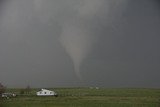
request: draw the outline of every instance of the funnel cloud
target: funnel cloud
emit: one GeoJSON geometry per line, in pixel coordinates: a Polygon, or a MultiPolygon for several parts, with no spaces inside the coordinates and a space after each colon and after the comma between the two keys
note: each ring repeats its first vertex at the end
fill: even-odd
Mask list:
{"type": "MultiPolygon", "coordinates": [[[[92,30],[89,30],[91,29],[85,27],[85,24],[87,27],[86,21],[90,20],[95,18],[95,15],[101,15],[99,14],[102,10],[102,8],[105,4],[106,1],[107,3],[106,7],[107,15],[109,15],[109,11],[113,11],[110,9],[114,9],[112,10],[117,11],[121,14],[123,11],[122,7],[125,6],[126,2],[126,0],[114,0],[110,1],[100,0],[101,1],[95,0],[83,0],[79,6],[80,7],[76,8],[77,12],[75,16],[71,17],[69,21],[68,19],[62,26],[62,33],[60,39],[61,42],[66,51],[71,58],[73,62],[74,66],[74,69],[76,74],[79,79],[82,79],[80,71],[80,68],[83,61],[91,51],[93,46],[93,44],[96,40],[96,38],[93,34],[92,36],[92,30]],[[111,7],[111,5],[117,7],[115,8],[111,7]],[[120,7],[117,6],[119,5],[120,7]],[[120,12],[119,10],[120,8],[120,12]]],[[[108,21],[112,21],[110,20],[105,20],[108,21]]]]}
{"type": "Polygon", "coordinates": [[[79,79],[81,79],[80,68],[80,66],[82,62],[87,56],[87,55],[91,50],[93,41],[93,37],[86,32],[88,31],[84,31],[86,30],[75,25],[69,25],[71,24],[67,25],[63,28],[63,29],[60,40],[62,44],[66,50],[67,54],[68,53],[72,60],[74,65],[74,67],[77,77],[79,77],[79,79]]]}

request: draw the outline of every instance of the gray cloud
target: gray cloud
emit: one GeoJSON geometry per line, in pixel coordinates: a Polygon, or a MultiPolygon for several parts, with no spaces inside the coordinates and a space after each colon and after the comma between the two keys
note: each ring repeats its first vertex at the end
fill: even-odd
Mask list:
{"type": "Polygon", "coordinates": [[[9,87],[23,87],[29,84],[34,87],[47,87],[70,86],[89,86],[91,85],[107,87],[158,87],[159,75],[160,66],[159,68],[160,55],[159,46],[160,22],[159,5],[157,1],[143,0],[96,0],[38,0],[12,0],[14,1],[2,2],[0,10],[0,65],[0,81],[9,87]],[[78,80],[77,76],[82,79],[83,80],[78,80]]]}

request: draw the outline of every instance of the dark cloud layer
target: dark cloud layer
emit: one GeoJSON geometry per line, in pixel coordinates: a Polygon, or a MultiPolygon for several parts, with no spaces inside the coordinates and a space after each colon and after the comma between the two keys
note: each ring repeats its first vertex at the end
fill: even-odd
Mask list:
{"type": "Polygon", "coordinates": [[[9,87],[23,87],[30,85],[33,87],[44,87],[87,86],[116,87],[159,87],[160,67],[160,52],[159,48],[160,44],[159,39],[160,41],[160,12],[159,7],[160,5],[157,0],[80,0],[33,0],[13,0],[6,2],[0,2],[2,7],[0,9],[0,81],[9,87]]]}

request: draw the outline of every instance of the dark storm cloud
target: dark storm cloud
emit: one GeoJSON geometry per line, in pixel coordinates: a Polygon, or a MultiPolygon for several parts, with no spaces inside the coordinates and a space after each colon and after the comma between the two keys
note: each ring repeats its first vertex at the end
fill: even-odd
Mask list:
{"type": "Polygon", "coordinates": [[[49,0],[13,0],[5,3],[0,12],[0,81],[10,87],[23,87],[29,84],[34,87],[46,87],[69,86],[80,86],[85,85],[89,86],[91,85],[107,87],[159,87],[159,76],[160,52],[159,48],[160,20],[159,6],[156,0],[155,1],[147,0],[98,0],[49,0]]]}
{"type": "MultiPolygon", "coordinates": [[[[91,61],[93,69],[97,69],[96,78],[98,75],[97,82],[102,81],[106,81],[107,86],[134,87],[158,87],[159,85],[160,55],[159,44],[160,36],[159,38],[160,31],[158,30],[160,27],[160,19],[158,7],[156,3],[152,1],[140,1],[136,0],[134,1],[130,1],[125,12],[122,17],[118,22],[117,26],[112,28],[106,26],[99,30],[99,35],[104,35],[106,36],[101,36],[101,40],[93,53],[91,59],[94,61],[91,61]]],[[[93,77],[90,81],[92,82],[93,77]]],[[[89,69],[88,71],[93,71],[89,69]]],[[[92,67],[87,67],[90,68],[92,67]]],[[[92,72],[88,73],[89,74],[92,72]]]]}

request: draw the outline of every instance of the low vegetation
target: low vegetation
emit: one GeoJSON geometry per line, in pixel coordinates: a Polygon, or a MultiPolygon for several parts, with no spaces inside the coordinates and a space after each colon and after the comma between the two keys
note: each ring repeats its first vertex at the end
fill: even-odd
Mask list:
{"type": "Polygon", "coordinates": [[[8,99],[3,99],[0,103],[0,107],[160,107],[160,89],[107,89],[99,88],[101,89],[89,88],[57,88],[53,90],[58,93],[58,97],[37,97],[35,93],[40,89],[31,89],[29,94],[21,94],[21,89],[8,89],[5,91],[9,92],[12,92],[17,94],[17,97],[8,99]]]}

